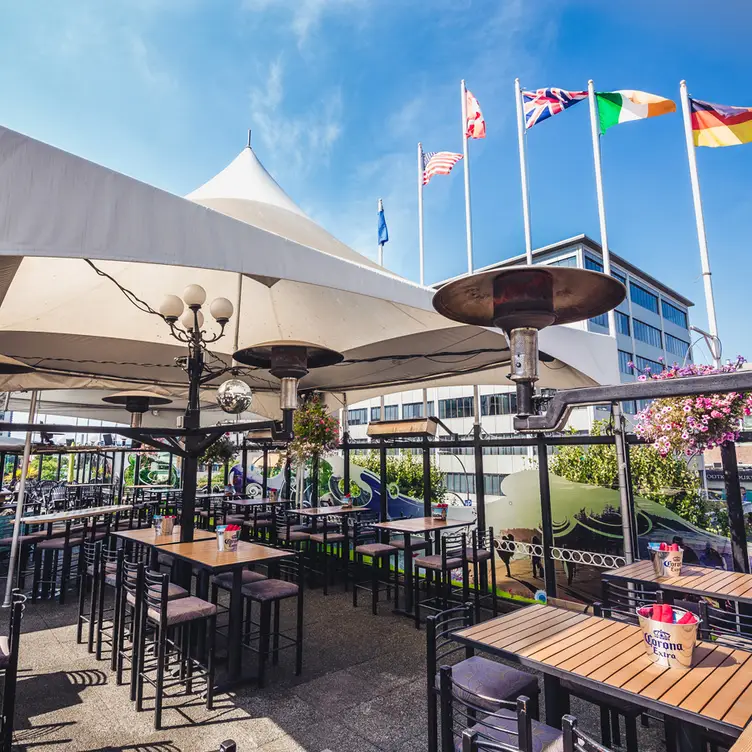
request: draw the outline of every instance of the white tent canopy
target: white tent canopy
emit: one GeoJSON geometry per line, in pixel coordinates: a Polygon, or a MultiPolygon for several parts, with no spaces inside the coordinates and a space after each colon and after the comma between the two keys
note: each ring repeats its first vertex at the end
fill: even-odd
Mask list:
{"type": "MultiPolygon", "coordinates": [[[[314,342],[345,353],[345,363],[309,373],[301,388],[320,388],[350,402],[377,393],[450,383],[503,383],[508,354],[502,333],[451,323],[432,310],[432,291],[385,271],[332,237],[307,217],[269,176],[248,147],[222,172],[186,198],[181,198],[12,131],[0,127],[0,352],[27,362],[39,369],[31,374],[0,377],[0,391],[42,388],[46,413],[102,415],[101,396],[128,386],[148,386],[176,398],[175,404],[146,419],[145,424],[173,425],[186,393],[186,376],[174,360],[187,351],[171,337],[163,319],[136,307],[119,286],[156,309],[165,293],[179,293],[190,283],[202,284],[209,300],[225,296],[237,306],[226,336],[210,347],[218,363],[229,367],[236,337],[241,347],[269,340],[289,339],[314,342]],[[62,409],[78,403],[81,413],[62,409]],[[480,377],[470,371],[485,368],[480,377]]],[[[564,387],[617,381],[614,339],[566,327],[554,327],[541,334],[542,386],[564,387]]],[[[243,369],[241,376],[257,390],[254,412],[276,416],[278,382],[265,371],[243,369]]],[[[212,424],[225,414],[209,411],[203,419],[212,424]]],[[[208,405],[214,401],[210,386],[201,397],[208,405]]]]}

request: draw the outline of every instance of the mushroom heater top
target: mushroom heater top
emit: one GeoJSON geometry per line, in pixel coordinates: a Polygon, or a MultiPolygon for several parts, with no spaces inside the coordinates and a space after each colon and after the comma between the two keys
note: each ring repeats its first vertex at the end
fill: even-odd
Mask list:
{"type": "Polygon", "coordinates": [[[594,271],[565,267],[520,266],[481,272],[452,281],[439,289],[433,297],[434,309],[449,319],[467,324],[501,328],[509,339],[511,355],[511,378],[517,385],[518,416],[526,416],[532,413],[533,384],[538,380],[538,331],[553,324],[564,324],[590,319],[615,308],[626,296],[626,288],[621,282],[607,275],[594,271]]]}

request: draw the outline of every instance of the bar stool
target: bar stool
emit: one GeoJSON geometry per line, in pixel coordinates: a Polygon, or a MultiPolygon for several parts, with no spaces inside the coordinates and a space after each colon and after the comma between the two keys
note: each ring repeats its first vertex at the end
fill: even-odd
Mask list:
{"type": "Polygon", "coordinates": [[[217,607],[211,603],[190,595],[178,598],[170,598],[170,583],[167,575],[163,573],[144,572],[143,579],[137,666],[136,706],[137,712],[143,710],[143,694],[144,682],[148,682],[155,687],[155,705],[154,730],[161,730],[163,700],[165,687],[185,683],[190,693],[194,680],[204,678],[206,683],[206,710],[213,710],[215,639],[217,607]],[[207,622],[206,666],[201,665],[191,654],[194,626],[200,622],[207,622]],[[168,647],[178,652],[181,668],[179,678],[164,682],[168,658],[168,647]],[[146,630],[149,625],[155,629],[154,642],[156,649],[156,659],[146,662],[146,630]],[[179,626],[183,633],[180,647],[169,639],[169,631],[179,626]]]}
{"type": "Polygon", "coordinates": [[[340,561],[342,568],[346,570],[345,553],[348,549],[347,544],[347,529],[342,519],[333,516],[331,520],[325,520],[320,532],[311,533],[309,539],[312,546],[311,556],[321,559],[323,564],[323,594],[328,596],[328,588],[331,566],[331,559],[335,557],[340,561]]]}
{"type": "Polygon", "coordinates": [[[99,570],[100,566],[102,544],[101,541],[83,541],[83,560],[84,566],[79,575],[79,604],[77,622],[77,643],[82,644],[84,624],[88,624],[87,637],[87,649],[90,654],[94,651],[94,640],[96,620],[95,616],[98,600],[98,591],[100,584],[99,570]],[[86,613],[86,594],[90,592],[89,611],[86,613]]]}
{"type": "Polygon", "coordinates": [[[296,529],[296,521],[293,513],[287,510],[282,510],[277,512],[275,516],[274,537],[275,544],[281,547],[295,548],[300,551],[305,543],[309,540],[310,534],[299,529],[296,529]]]}
{"type": "Polygon", "coordinates": [[[472,530],[471,541],[471,547],[465,549],[465,556],[473,568],[473,590],[476,621],[480,621],[480,611],[490,599],[490,609],[494,617],[498,615],[498,605],[495,552],[495,543],[493,529],[482,530],[476,529],[472,530]],[[489,563],[490,565],[491,591],[482,593],[481,589],[482,575],[488,572],[489,563]]]}
{"type": "Polygon", "coordinates": [[[459,604],[467,602],[469,598],[467,546],[466,534],[462,532],[443,536],[441,540],[441,553],[416,557],[413,562],[414,570],[414,615],[416,628],[420,629],[420,608],[435,611],[447,610],[451,601],[459,604]],[[419,574],[421,568],[428,572],[433,572],[437,575],[436,592],[435,597],[430,597],[428,580],[426,577],[426,598],[421,602],[419,598],[420,586],[420,578],[419,574]],[[452,572],[458,569],[462,569],[462,593],[461,600],[454,598],[451,579],[452,572]]]}
{"type": "Polygon", "coordinates": [[[393,585],[395,589],[394,608],[398,607],[399,574],[398,563],[399,549],[392,545],[378,542],[376,539],[378,535],[377,530],[368,524],[358,521],[353,524],[353,550],[354,554],[353,569],[353,607],[357,607],[357,597],[359,589],[370,590],[373,616],[378,614],[379,593],[386,591],[389,600],[392,584],[390,580],[390,558],[394,556],[394,580],[393,585]],[[370,576],[370,581],[359,581],[360,576],[366,575],[364,557],[371,557],[370,576]],[[379,569],[386,568],[385,580],[379,580],[379,569]],[[369,543],[358,543],[365,539],[374,539],[369,543]]]}
{"type": "Polygon", "coordinates": [[[60,536],[53,535],[37,543],[34,552],[34,574],[32,590],[32,602],[36,602],[41,585],[42,597],[46,597],[51,585],[53,595],[58,582],[58,574],[60,582],[59,603],[64,604],[72,563],[73,550],[80,548],[85,538],[86,530],[86,523],[75,531],[75,538],[71,530],[71,521],[67,520],[64,531],[60,536]],[[58,564],[59,555],[62,554],[62,564],[58,564]]]}
{"type": "Polygon", "coordinates": [[[0,729],[0,749],[9,751],[12,749],[14,722],[17,678],[21,623],[27,597],[17,589],[13,589],[12,594],[12,601],[10,610],[9,629],[7,638],[0,638],[0,671],[4,672],[3,688],[2,713],[0,729]]]}
{"type": "Polygon", "coordinates": [[[285,579],[268,578],[243,585],[242,594],[245,599],[245,632],[243,646],[258,654],[258,686],[263,687],[266,663],[271,652],[273,665],[277,665],[280,650],[295,646],[296,654],[295,673],[299,676],[302,670],[303,625],[304,561],[302,551],[298,551],[293,558],[278,561],[278,574],[285,579]],[[296,598],[296,619],[295,636],[291,637],[280,629],[280,612],[281,602],[296,598]],[[259,620],[256,624],[252,620],[252,606],[255,602],[259,605],[259,620]],[[286,642],[281,648],[280,640],[286,642]],[[257,628],[255,632],[251,629],[254,625],[257,628]],[[258,642],[257,648],[252,644],[258,642]]]}

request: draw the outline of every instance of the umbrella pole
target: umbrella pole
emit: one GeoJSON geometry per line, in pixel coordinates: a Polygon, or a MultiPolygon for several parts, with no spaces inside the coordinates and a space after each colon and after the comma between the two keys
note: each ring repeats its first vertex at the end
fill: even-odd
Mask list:
{"type": "MultiPolygon", "coordinates": [[[[8,569],[3,609],[11,606],[15,572],[17,561],[21,519],[23,511],[28,466],[31,452],[32,431],[27,431],[25,439],[24,452],[15,513],[15,520],[8,569]]],[[[34,422],[38,396],[38,390],[32,390],[31,394],[28,420],[29,424],[34,422]]]]}

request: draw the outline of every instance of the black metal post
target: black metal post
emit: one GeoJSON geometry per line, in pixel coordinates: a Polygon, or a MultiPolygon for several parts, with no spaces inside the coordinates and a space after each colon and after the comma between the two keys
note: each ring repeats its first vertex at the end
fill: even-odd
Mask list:
{"type": "MultiPolygon", "coordinates": [[[[183,462],[183,480],[181,526],[181,542],[193,542],[198,463],[197,449],[200,438],[189,434],[185,439],[185,446],[186,456],[183,462]]],[[[189,345],[188,369],[189,383],[189,398],[184,417],[184,428],[189,429],[200,428],[200,404],[199,399],[201,378],[203,371],[203,353],[201,345],[201,332],[198,323],[198,307],[194,311],[194,326],[191,332],[192,339],[189,345]]]]}
{"type": "Polygon", "coordinates": [[[546,594],[551,597],[556,597],[556,589],[555,568],[552,553],[554,541],[548,463],[547,445],[544,438],[539,436],[537,442],[537,449],[539,472],[539,480],[541,507],[542,533],[543,563],[546,594]]]}
{"type": "Polygon", "coordinates": [[[62,465],[62,453],[58,453],[57,458],[58,462],[57,460],[56,480],[58,481],[60,480],[62,465]]]}
{"type": "Polygon", "coordinates": [[[43,459],[44,455],[40,453],[38,457],[39,457],[38,466],[38,481],[42,481],[43,459]]]}
{"type": "Polygon", "coordinates": [[[263,450],[262,479],[262,498],[268,498],[268,448],[264,446],[263,450]]]}
{"type": "Polygon", "coordinates": [[[170,452],[169,457],[168,470],[167,485],[172,485],[172,474],[174,462],[174,456],[172,452],[170,452]]]}
{"type": "Polygon", "coordinates": [[[388,521],[388,492],[387,469],[387,447],[382,443],[379,449],[380,465],[380,503],[379,518],[382,523],[388,521]]]}
{"type": "Polygon", "coordinates": [[[14,457],[13,462],[12,479],[13,483],[15,480],[19,462],[19,456],[17,453],[14,457]]]}
{"type": "Polygon", "coordinates": [[[345,431],[342,436],[343,462],[343,483],[344,487],[343,494],[346,496],[350,494],[350,485],[351,481],[350,466],[349,432],[345,431]]]}
{"type": "Polygon", "coordinates": [[[319,455],[315,454],[312,460],[312,482],[311,505],[313,507],[317,507],[319,500],[319,482],[320,460],[319,455]]]}
{"type": "Polygon", "coordinates": [[[288,453],[285,460],[284,477],[284,485],[286,492],[286,500],[289,501],[292,499],[292,474],[291,459],[288,453]]]}
{"type": "Polygon", "coordinates": [[[638,529],[637,516],[634,498],[634,493],[631,469],[631,449],[629,443],[624,442],[624,456],[626,476],[626,487],[630,512],[630,521],[632,529],[632,536],[631,536],[633,551],[633,558],[638,561],[640,557],[639,548],[638,529]]]}
{"type": "Polygon", "coordinates": [[[424,438],[422,450],[423,466],[423,491],[424,517],[430,517],[432,513],[431,506],[431,462],[430,449],[426,438],[424,438]]]}
{"type": "Polygon", "coordinates": [[[748,552],[747,548],[746,531],[742,502],[735,442],[726,442],[721,445],[720,450],[723,468],[724,481],[728,511],[733,563],[735,571],[749,573],[750,569],[748,552]]]}
{"type": "Polygon", "coordinates": [[[480,423],[475,423],[473,427],[473,443],[475,467],[476,504],[477,526],[480,531],[486,528],[485,492],[483,458],[483,448],[481,444],[481,427],[480,423]]]}
{"type": "Polygon", "coordinates": [[[229,482],[229,459],[224,460],[223,473],[223,484],[226,488],[229,482]]]}
{"type": "Polygon", "coordinates": [[[241,494],[244,495],[246,494],[246,486],[248,457],[247,441],[244,436],[242,445],[241,466],[242,475],[241,486],[241,494]]]}
{"type": "Polygon", "coordinates": [[[207,465],[207,492],[210,493],[212,492],[212,478],[213,462],[210,461],[207,465]]]}

